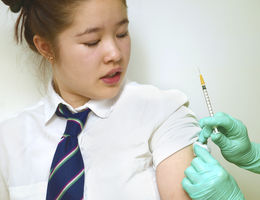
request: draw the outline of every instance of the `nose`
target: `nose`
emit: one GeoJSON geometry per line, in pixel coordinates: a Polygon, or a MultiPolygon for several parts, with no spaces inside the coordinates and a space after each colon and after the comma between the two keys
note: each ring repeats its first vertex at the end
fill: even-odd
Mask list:
{"type": "Polygon", "coordinates": [[[104,62],[107,64],[111,62],[119,62],[122,58],[122,54],[120,49],[118,45],[115,40],[112,40],[108,41],[105,45],[105,51],[104,62]]]}

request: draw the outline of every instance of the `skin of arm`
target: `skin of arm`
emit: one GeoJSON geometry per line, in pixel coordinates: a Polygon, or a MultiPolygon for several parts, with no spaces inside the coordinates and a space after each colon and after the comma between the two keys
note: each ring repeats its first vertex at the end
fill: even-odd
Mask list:
{"type": "Polygon", "coordinates": [[[191,145],[186,147],[175,153],[161,162],[158,166],[156,170],[156,174],[157,184],[160,195],[161,200],[187,200],[191,198],[188,195],[184,190],[181,183],[183,178],[185,177],[184,172],[187,167],[191,164],[191,162],[194,157],[192,146],[191,145]]]}

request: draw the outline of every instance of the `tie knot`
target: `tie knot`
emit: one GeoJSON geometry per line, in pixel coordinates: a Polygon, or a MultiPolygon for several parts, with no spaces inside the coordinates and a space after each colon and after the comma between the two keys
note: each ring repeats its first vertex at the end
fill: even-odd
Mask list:
{"type": "Polygon", "coordinates": [[[60,104],[59,105],[56,111],[56,115],[62,117],[66,118],[67,120],[66,131],[65,129],[64,135],[75,136],[77,137],[84,127],[88,115],[90,111],[90,109],[87,109],[78,113],[73,113],[68,109],[66,105],[60,104]]]}

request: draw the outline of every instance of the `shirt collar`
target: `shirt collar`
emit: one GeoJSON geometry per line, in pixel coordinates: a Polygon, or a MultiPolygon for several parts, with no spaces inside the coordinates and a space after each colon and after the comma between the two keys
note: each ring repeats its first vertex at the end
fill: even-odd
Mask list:
{"type": "Polygon", "coordinates": [[[84,105],[74,109],[74,108],[62,99],[54,90],[52,82],[49,82],[47,92],[47,94],[43,101],[44,101],[45,111],[45,124],[48,123],[55,114],[57,108],[60,103],[61,103],[67,106],[70,111],[74,113],[79,112],[87,108],[90,108],[92,112],[94,112],[98,117],[103,118],[108,118],[110,114],[113,110],[114,105],[118,99],[125,85],[125,81],[122,85],[121,89],[119,93],[116,97],[110,99],[96,100],[90,100],[84,105]]]}

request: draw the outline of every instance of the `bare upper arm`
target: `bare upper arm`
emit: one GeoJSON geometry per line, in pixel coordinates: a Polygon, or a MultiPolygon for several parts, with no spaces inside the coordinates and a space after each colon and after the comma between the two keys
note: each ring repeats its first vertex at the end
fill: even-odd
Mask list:
{"type": "Polygon", "coordinates": [[[190,165],[192,160],[194,157],[193,152],[192,145],[189,146],[184,148],[167,158],[160,163],[157,167],[156,171],[156,175],[157,183],[161,199],[162,200],[183,200],[190,199],[186,192],[183,189],[181,183],[183,178],[185,177],[184,172],[186,168],[190,165]]]}

